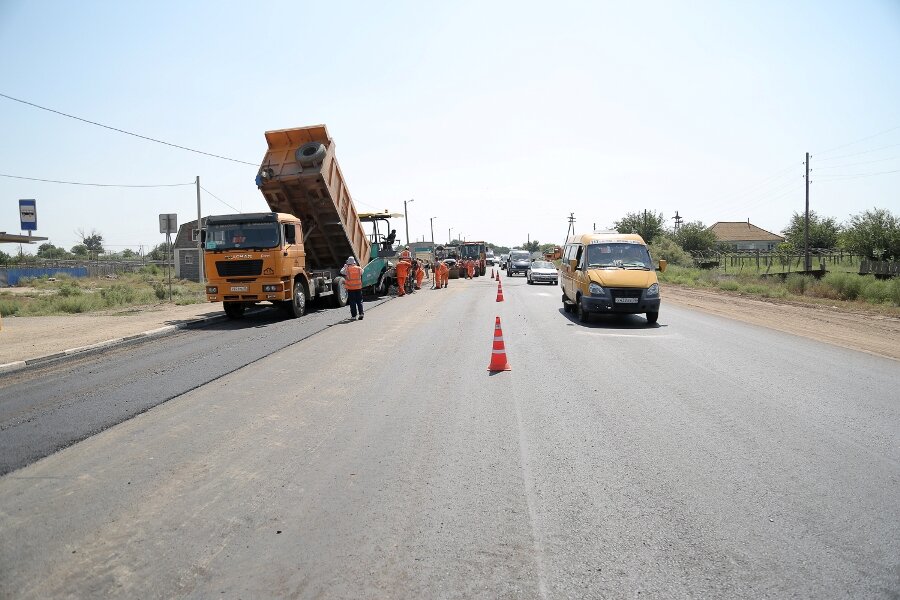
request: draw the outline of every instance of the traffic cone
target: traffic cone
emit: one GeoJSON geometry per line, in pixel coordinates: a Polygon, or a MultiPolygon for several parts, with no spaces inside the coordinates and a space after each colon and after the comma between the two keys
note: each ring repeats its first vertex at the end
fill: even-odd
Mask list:
{"type": "Polygon", "coordinates": [[[492,268],[491,274],[491,278],[494,278],[494,269],[492,268]]]}
{"type": "Polygon", "coordinates": [[[498,270],[495,277],[496,281],[500,282],[500,274],[499,270],[498,270]]]}
{"type": "Polygon", "coordinates": [[[507,371],[511,370],[507,360],[499,316],[496,317],[492,351],[492,355],[488,370],[492,372],[507,371]]]}
{"type": "Polygon", "coordinates": [[[504,300],[502,289],[502,285],[498,280],[498,289],[497,293],[496,302],[503,302],[504,300]]]}

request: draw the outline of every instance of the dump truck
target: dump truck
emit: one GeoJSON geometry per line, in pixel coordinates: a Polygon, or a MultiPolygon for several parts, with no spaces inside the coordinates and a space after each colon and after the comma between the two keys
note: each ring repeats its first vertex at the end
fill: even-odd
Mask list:
{"type": "Polygon", "coordinates": [[[256,178],[256,183],[272,212],[207,216],[203,237],[208,301],[223,302],[225,313],[232,318],[240,318],[248,306],[266,301],[282,307],[290,316],[302,317],[311,301],[328,301],[337,308],[347,304],[347,290],[340,272],[348,257],[353,256],[363,269],[363,287],[370,291],[386,293],[389,259],[396,254],[381,245],[377,225],[383,215],[369,218],[376,230],[372,236],[366,234],[335,156],[335,145],[324,125],[265,132],[268,148],[256,178]]]}

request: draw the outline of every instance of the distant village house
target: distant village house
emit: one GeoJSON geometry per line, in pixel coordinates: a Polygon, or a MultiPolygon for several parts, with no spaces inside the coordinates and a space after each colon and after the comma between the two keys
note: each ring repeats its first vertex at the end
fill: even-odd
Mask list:
{"type": "Polygon", "coordinates": [[[777,245],[784,242],[785,238],[751,224],[749,219],[745,222],[717,222],[710,227],[719,242],[729,246],[736,250],[751,250],[769,251],[774,250],[777,245]]]}

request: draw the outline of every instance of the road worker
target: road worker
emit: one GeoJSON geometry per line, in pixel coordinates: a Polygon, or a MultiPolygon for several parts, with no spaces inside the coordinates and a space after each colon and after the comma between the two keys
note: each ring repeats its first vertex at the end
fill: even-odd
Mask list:
{"type": "Polygon", "coordinates": [[[347,258],[345,266],[340,270],[345,279],[345,284],[348,294],[348,303],[350,307],[351,315],[351,320],[357,319],[358,312],[358,320],[363,320],[364,314],[362,292],[362,268],[359,267],[355,257],[352,256],[347,258]]]}
{"type": "Polygon", "coordinates": [[[410,262],[411,262],[412,258],[411,253],[408,245],[404,247],[404,249],[400,252],[399,256],[400,260],[406,260],[410,262]]]}
{"type": "Polygon", "coordinates": [[[422,281],[424,277],[424,271],[422,263],[420,260],[415,260],[415,289],[419,290],[421,287],[422,281]]]}
{"type": "Polygon", "coordinates": [[[473,279],[475,271],[475,262],[472,260],[468,260],[466,266],[466,270],[468,279],[473,279]]]}
{"type": "Polygon", "coordinates": [[[439,276],[439,283],[438,287],[439,289],[447,287],[449,278],[449,268],[447,264],[442,262],[438,264],[439,276]]]}
{"type": "Polygon", "coordinates": [[[411,265],[409,261],[402,259],[396,264],[396,272],[398,291],[398,296],[405,296],[406,292],[406,286],[411,265]]]}

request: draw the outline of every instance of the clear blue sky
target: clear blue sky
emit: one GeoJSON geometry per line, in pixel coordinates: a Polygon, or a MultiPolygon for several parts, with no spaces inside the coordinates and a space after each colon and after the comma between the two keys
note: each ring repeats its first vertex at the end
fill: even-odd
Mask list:
{"type": "MultiPolygon", "coordinates": [[[[409,207],[411,237],[430,237],[428,217],[435,217],[435,238],[445,242],[448,233],[512,246],[530,239],[561,243],[572,211],[579,229],[608,226],[626,212],[648,209],[694,221],[746,220],[777,233],[803,205],[803,152],[813,152],[812,207],[839,220],[876,205],[900,214],[900,171],[900,157],[900,2],[895,0],[760,2],[298,2],[53,2],[0,0],[0,93],[152,137],[255,163],[265,154],[264,130],[325,123],[336,141],[338,157],[358,208],[402,211],[404,199],[416,199],[409,207]]],[[[256,167],[209,158],[132,138],[0,98],[0,174],[80,182],[146,184],[191,182],[197,174],[207,190],[243,212],[268,209],[254,182],[256,167]]],[[[77,243],[76,229],[101,232],[110,251],[159,244],[158,213],[176,212],[181,223],[197,217],[193,187],[138,189],[80,187],[0,178],[0,230],[18,232],[18,198],[37,198],[40,234],[67,248],[77,243]]],[[[234,212],[204,193],[204,215],[234,212]]]]}

